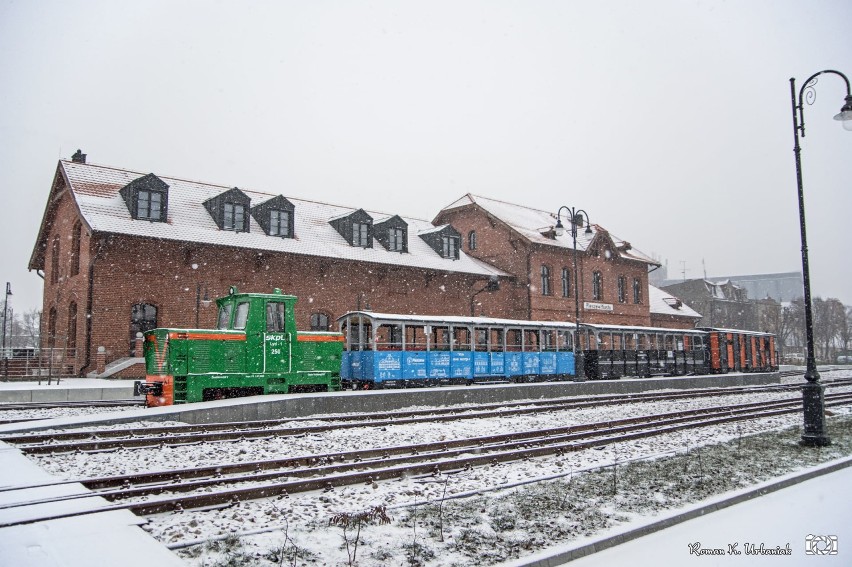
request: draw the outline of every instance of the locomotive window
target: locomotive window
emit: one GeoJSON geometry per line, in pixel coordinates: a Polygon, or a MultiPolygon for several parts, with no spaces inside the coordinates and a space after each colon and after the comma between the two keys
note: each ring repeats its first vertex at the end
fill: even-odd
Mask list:
{"type": "Polygon", "coordinates": [[[249,302],[240,302],[237,306],[234,321],[234,330],[244,330],[246,327],[249,309],[249,302]]]}
{"type": "Polygon", "coordinates": [[[267,313],[266,332],[281,332],[285,331],[285,304],[280,302],[271,302],[267,304],[267,313]]]}
{"type": "Polygon", "coordinates": [[[229,329],[230,319],[232,308],[232,303],[228,303],[221,306],[219,310],[218,317],[217,328],[221,330],[229,329]]]}

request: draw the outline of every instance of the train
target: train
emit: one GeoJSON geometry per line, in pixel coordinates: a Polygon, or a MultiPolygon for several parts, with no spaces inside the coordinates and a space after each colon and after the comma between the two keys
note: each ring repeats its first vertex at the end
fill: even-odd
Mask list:
{"type": "Polygon", "coordinates": [[[546,321],[529,321],[481,317],[407,315],[364,311],[349,311],[337,320],[339,332],[309,332],[296,330],[294,311],[297,298],[276,288],[271,294],[241,293],[232,286],[227,296],[217,299],[217,329],[154,329],[144,334],[146,381],[137,383],[135,393],[145,395],[149,407],[264,394],[460,384],[521,382],[691,375],[736,372],[773,372],[778,370],[775,336],[770,333],[711,328],[681,329],[590,324],[546,321]]]}
{"type": "Polygon", "coordinates": [[[154,329],[145,333],[143,350],[147,381],[135,383],[134,394],[145,395],[147,407],[160,406],[265,394],[341,390],[340,372],[343,346],[341,333],[297,331],[294,316],[297,298],[275,288],[271,294],[241,293],[232,285],[227,296],[216,300],[218,311],[216,329],[154,329]]]}

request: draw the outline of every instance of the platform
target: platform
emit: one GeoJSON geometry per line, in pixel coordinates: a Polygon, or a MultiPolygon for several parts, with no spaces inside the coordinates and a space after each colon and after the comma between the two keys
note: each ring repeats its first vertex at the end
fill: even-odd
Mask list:
{"type": "Polygon", "coordinates": [[[414,406],[447,406],[463,404],[477,404],[576,396],[635,393],[657,390],[681,390],[698,388],[752,386],[781,383],[778,373],[733,373],[724,375],[595,381],[459,386],[323,393],[273,395],[225,400],[134,410],[68,418],[62,418],[0,425],[0,434],[49,429],[60,427],[79,427],[139,421],[178,421],[193,424],[282,419],[324,414],[366,412],[386,412],[414,406]]]}
{"type": "Polygon", "coordinates": [[[127,380],[113,380],[78,378],[62,378],[59,383],[48,384],[45,377],[40,385],[37,381],[28,381],[0,382],[0,402],[8,403],[19,402],[54,402],[127,399],[133,398],[133,381],[127,380]]]}
{"type": "MultiPolygon", "coordinates": [[[[103,565],[120,565],[124,567],[182,567],[183,561],[140,528],[147,521],[127,511],[108,511],[55,520],[38,521],[0,528],[0,565],[20,567],[69,567],[103,565]]],[[[59,504],[26,504],[60,494],[77,494],[89,491],[77,482],[29,489],[21,487],[58,481],[14,448],[0,441],[0,524],[37,518],[46,514],[68,511],[70,505],[76,510],[92,509],[110,503],[99,497],[91,497],[59,504]]]]}

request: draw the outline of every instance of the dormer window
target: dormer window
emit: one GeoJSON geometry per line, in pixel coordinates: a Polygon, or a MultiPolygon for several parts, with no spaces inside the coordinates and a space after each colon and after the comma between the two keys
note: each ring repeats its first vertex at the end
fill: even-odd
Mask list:
{"type": "Polygon", "coordinates": [[[270,210],[269,236],[288,236],[290,232],[290,223],[291,225],[290,214],[288,211],[274,210],[270,210]]]}
{"type": "Polygon", "coordinates": [[[443,236],[442,239],[443,257],[446,258],[458,259],[459,238],[452,236],[443,236]]]}
{"type": "Polygon", "coordinates": [[[388,251],[395,252],[404,253],[408,251],[407,231],[408,227],[407,223],[397,215],[381,221],[374,224],[373,231],[375,237],[388,251]]]}
{"type": "Polygon", "coordinates": [[[245,231],[245,206],[241,204],[231,203],[223,203],[223,230],[245,231]]]}
{"type": "Polygon", "coordinates": [[[248,211],[250,207],[250,198],[236,187],[232,189],[205,201],[204,205],[219,228],[223,230],[238,232],[249,232],[250,228],[248,211]]]}
{"type": "Polygon", "coordinates": [[[159,191],[139,190],[137,196],[137,218],[148,220],[159,220],[162,212],[162,195],[159,191]]]}
{"type": "Polygon", "coordinates": [[[168,185],[154,174],[149,174],[133,181],[119,191],[127,206],[132,218],[139,220],[145,220],[153,222],[165,222],[167,218],[168,185]]]}
{"type": "Polygon", "coordinates": [[[455,228],[450,225],[443,225],[427,231],[419,233],[420,238],[424,240],[433,250],[444,258],[458,260],[459,254],[461,234],[455,228]]]}
{"type": "Polygon", "coordinates": [[[279,195],[261,203],[251,208],[251,214],[262,228],[267,235],[285,238],[294,238],[294,205],[284,197],[279,195]]]}
{"type": "Polygon", "coordinates": [[[360,209],[351,213],[333,218],[329,222],[346,241],[352,246],[366,248],[372,248],[373,230],[373,218],[362,209],[360,209]]]}

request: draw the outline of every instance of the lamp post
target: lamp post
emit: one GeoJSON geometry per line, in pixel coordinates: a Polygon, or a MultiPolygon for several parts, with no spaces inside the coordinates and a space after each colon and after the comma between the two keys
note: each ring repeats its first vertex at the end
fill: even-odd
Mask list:
{"type": "Polygon", "coordinates": [[[846,85],[845,103],[834,119],[843,122],[844,129],[852,131],[852,92],[849,80],[844,74],[834,70],[826,70],[814,74],[805,81],[797,96],[794,77],[790,79],[795,144],[794,149],[797,181],[803,277],[806,336],[806,383],[803,387],[803,403],[804,427],[801,444],[807,446],[826,446],[831,443],[825,429],[824,387],[820,382],[815,360],[813,333],[813,320],[811,300],[808,254],[806,236],[806,229],[799,136],[805,137],[804,116],[803,110],[805,101],[812,105],[815,100],[816,93],[814,88],[820,75],[833,74],[843,79],[846,85]]]}
{"type": "Polygon", "coordinates": [[[201,284],[197,282],[196,291],[196,298],[195,321],[195,328],[199,328],[199,316],[200,308],[202,305],[205,307],[209,306],[211,303],[208,293],[207,287],[205,285],[203,299],[201,293],[201,284]]]}
{"type": "Polygon", "coordinates": [[[577,240],[578,224],[582,222],[585,216],[586,226],[585,235],[592,235],[591,225],[588,215],[584,210],[565,206],[561,206],[557,213],[557,222],[554,228],[556,236],[562,236],[564,233],[564,227],[561,221],[561,213],[564,209],[568,214],[570,218],[573,249],[573,268],[575,311],[575,334],[573,344],[573,350],[575,358],[575,381],[581,381],[585,380],[584,370],[582,356],[582,352],[578,349],[580,324],[579,293],[577,266],[577,240]]]}
{"type": "Polygon", "coordinates": [[[3,316],[2,343],[3,371],[3,377],[7,376],[8,372],[7,370],[8,364],[8,356],[6,350],[6,330],[8,318],[8,297],[12,294],[10,284],[10,282],[6,282],[6,286],[4,303],[3,316]]]}

